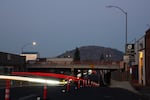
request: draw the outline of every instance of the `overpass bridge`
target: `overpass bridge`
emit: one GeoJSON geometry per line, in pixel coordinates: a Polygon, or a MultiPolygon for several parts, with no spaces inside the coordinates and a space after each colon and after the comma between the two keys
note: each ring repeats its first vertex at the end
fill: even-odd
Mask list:
{"type": "Polygon", "coordinates": [[[107,83],[109,84],[110,82],[111,72],[115,70],[118,70],[123,69],[123,62],[116,62],[108,61],[110,62],[106,61],[108,62],[104,61],[106,62],[73,62],[69,63],[65,62],[62,63],[58,62],[60,63],[48,62],[40,62],[32,63],[28,63],[27,66],[28,71],[34,72],[38,71],[42,72],[55,73],[59,73],[68,75],[72,75],[78,77],[83,76],[87,78],[91,76],[86,76],[91,74],[88,73],[90,73],[89,69],[91,69],[93,73],[96,73],[97,74],[97,78],[96,79],[98,83],[105,85],[107,83]]]}
{"type": "Polygon", "coordinates": [[[66,62],[62,63],[58,63],[48,62],[44,62],[28,63],[27,65],[27,69],[40,69],[38,68],[43,69],[52,69],[50,68],[57,69],[86,69],[101,70],[114,70],[121,69],[123,68],[123,64],[122,60],[121,62],[114,62],[111,61],[107,62],[79,62],[65,63],[66,62]]]}

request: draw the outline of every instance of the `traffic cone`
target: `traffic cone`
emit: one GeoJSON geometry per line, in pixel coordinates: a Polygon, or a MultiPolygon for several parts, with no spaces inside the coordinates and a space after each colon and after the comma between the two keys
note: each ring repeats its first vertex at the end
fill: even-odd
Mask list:
{"type": "Polygon", "coordinates": [[[44,85],[43,96],[43,100],[46,100],[47,98],[47,87],[45,83],[44,85]]]}
{"type": "Polygon", "coordinates": [[[68,80],[66,87],[66,88],[67,93],[70,89],[70,85],[68,80]]]}
{"type": "Polygon", "coordinates": [[[9,99],[10,95],[10,80],[6,80],[6,84],[5,95],[5,100],[11,100],[9,99]]]}
{"type": "Polygon", "coordinates": [[[78,80],[78,90],[80,87],[80,80],[78,80]]]}

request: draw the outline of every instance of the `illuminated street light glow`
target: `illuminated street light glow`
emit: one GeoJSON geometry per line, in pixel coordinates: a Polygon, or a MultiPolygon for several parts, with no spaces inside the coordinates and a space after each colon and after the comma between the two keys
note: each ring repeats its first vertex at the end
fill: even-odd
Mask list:
{"type": "Polygon", "coordinates": [[[36,45],[36,42],[32,42],[32,45],[36,45]]]}
{"type": "Polygon", "coordinates": [[[65,81],[61,82],[56,80],[52,80],[37,78],[26,77],[18,76],[14,76],[4,75],[0,75],[0,79],[7,79],[11,80],[24,81],[33,82],[37,83],[41,83],[51,85],[60,85],[58,84],[63,85],[68,83],[65,81]]]}
{"type": "Polygon", "coordinates": [[[24,45],[23,46],[21,49],[23,54],[23,49],[27,46],[32,44],[34,46],[38,44],[34,41],[35,42],[29,43],[27,43],[24,45]]]}

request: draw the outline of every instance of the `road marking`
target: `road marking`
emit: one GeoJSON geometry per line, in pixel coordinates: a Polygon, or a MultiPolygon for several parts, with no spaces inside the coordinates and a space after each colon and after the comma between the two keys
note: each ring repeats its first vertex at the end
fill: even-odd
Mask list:
{"type": "Polygon", "coordinates": [[[37,97],[36,96],[35,94],[32,94],[27,96],[21,97],[20,96],[19,100],[27,100],[33,97],[37,97]]]}

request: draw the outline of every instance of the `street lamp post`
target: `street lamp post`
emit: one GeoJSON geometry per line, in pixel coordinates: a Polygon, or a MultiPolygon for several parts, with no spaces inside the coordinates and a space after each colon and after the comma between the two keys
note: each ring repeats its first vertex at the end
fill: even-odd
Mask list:
{"type": "Polygon", "coordinates": [[[116,8],[120,10],[121,12],[125,14],[126,26],[125,24],[126,29],[125,34],[125,53],[126,55],[126,51],[127,39],[127,12],[125,11],[121,8],[117,6],[110,5],[105,7],[110,8],[116,8]]]}
{"type": "MultiPolygon", "coordinates": [[[[31,43],[27,43],[24,45],[23,46],[21,49],[21,50],[23,54],[23,50],[26,46],[31,45],[31,43]]],[[[32,45],[35,46],[36,44],[36,42],[32,42],[32,45]]]]}

